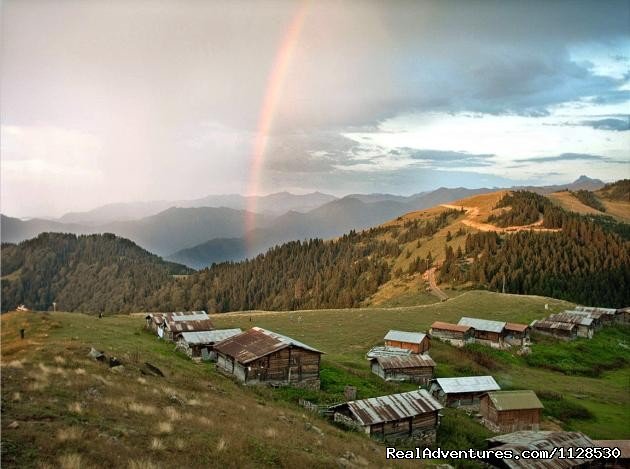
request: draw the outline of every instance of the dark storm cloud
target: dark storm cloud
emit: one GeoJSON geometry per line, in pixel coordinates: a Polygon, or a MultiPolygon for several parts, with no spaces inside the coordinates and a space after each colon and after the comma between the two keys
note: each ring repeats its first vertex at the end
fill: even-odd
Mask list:
{"type": "Polygon", "coordinates": [[[624,119],[619,119],[611,118],[595,120],[588,120],[580,122],[580,125],[589,126],[595,129],[601,130],[618,131],[630,131],[630,117],[628,117],[624,119]]]}
{"type": "Polygon", "coordinates": [[[410,157],[415,160],[422,160],[434,167],[451,167],[455,168],[478,167],[492,166],[495,155],[489,154],[472,154],[464,152],[429,150],[420,150],[406,149],[410,151],[410,157]]]}

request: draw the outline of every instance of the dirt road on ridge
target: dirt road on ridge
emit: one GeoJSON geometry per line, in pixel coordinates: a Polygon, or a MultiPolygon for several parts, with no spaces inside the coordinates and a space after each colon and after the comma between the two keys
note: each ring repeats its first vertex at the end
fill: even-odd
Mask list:
{"type": "Polygon", "coordinates": [[[463,224],[472,228],[482,231],[509,232],[529,231],[529,230],[541,232],[558,232],[562,229],[556,228],[540,228],[543,223],[543,218],[531,224],[520,226],[498,227],[494,225],[481,221],[482,216],[478,207],[469,207],[447,204],[441,204],[441,206],[452,209],[459,210],[463,208],[466,212],[467,218],[462,221],[463,224]]]}

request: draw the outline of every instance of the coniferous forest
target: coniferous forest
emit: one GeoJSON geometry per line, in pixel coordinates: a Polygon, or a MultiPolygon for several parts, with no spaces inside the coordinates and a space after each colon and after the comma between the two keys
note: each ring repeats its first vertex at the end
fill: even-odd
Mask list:
{"type": "MultiPolygon", "coordinates": [[[[539,210],[544,216],[543,228],[561,228],[558,232],[523,231],[501,236],[495,232],[482,232],[467,235],[464,252],[457,254],[450,248],[446,246],[445,261],[440,270],[440,281],[456,283],[472,282],[475,286],[501,292],[505,283],[505,291],[511,293],[541,295],[564,299],[583,304],[603,304],[615,307],[627,306],[630,302],[630,248],[627,225],[615,222],[609,217],[589,217],[567,212],[553,205],[545,197],[527,192],[518,192],[504,198],[527,211],[539,210]]],[[[515,218],[511,214],[514,208],[501,219],[514,222],[515,218]]],[[[498,205],[504,206],[505,200],[498,205]]]]}
{"type": "MultiPolygon", "coordinates": [[[[199,271],[166,262],[129,241],[110,234],[83,236],[47,233],[17,245],[2,245],[2,310],[6,311],[24,303],[31,309],[51,310],[53,300],[61,311],[126,312],[148,310],[203,310],[220,312],[255,309],[283,310],[357,307],[391,279],[421,273],[432,261],[410,257],[409,246],[418,246],[465,215],[460,210],[447,210],[428,219],[412,219],[374,228],[358,233],[353,231],[335,240],[314,239],[286,243],[247,261],[220,263],[199,271]],[[395,260],[409,258],[407,270],[394,269],[395,260]]],[[[560,230],[551,232],[523,231],[517,233],[465,232],[461,227],[447,233],[443,262],[438,272],[440,282],[513,293],[544,295],[586,304],[618,307],[630,305],[630,226],[607,216],[584,216],[567,212],[540,195],[529,192],[514,192],[499,202],[498,206],[507,208],[491,219],[498,226],[526,225],[544,219],[540,227],[560,230]],[[464,247],[454,250],[448,242],[466,235],[464,247]]]]}

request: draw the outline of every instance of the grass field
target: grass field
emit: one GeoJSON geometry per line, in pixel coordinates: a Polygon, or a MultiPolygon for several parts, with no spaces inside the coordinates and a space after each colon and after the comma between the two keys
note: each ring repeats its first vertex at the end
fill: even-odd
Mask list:
{"type": "MultiPolygon", "coordinates": [[[[323,368],[340,368],[362,376],[368,382],[373,382],[365,355],[368,348],[382,343],[382,338],[389,329],[426,331],[434,320],[456,322],[463,316],[527,323],[557,311],[565,310],[572,305],[563,301],[540,297],[511,295],[480,291],[465,292],[446,302],[407,307],[306,311],[282,313],[231,313],[214,317],[218,327],[237,327],[246,328],[255,325],[281,332],[326,351],[323,361],[323,368]]],[[[545,337],[543,358],[554,359],[549,350],[572,355],[574,361],[580,362],[580,357],[588,356],[593,359],[612,364],[609,371],[604,370],[598,377],[570,374],[575,369],[561,371],[528,365],[528,360],[533,363],[540,356],[534,344],[531,357],[525,358],[510,353],[481,348],[489,357],[480,356],[475,347],[470,350],[461,350],[434,340],[431,355],[438,364],[436,372],[439,376],[457,376],[472,374],[492,374],[503,388],[552,392],[563,396],[560,405],[567,407],[573,405],[586,408],[593,414],[592,418],[559,420],[553,417],[545,423],[548,428],[563,428],[580,430],[597,439],[630,438],[630,366],[627,349],[630,345],[630,328],[601,332],[593,341],[581,340],[568,344],[555,342],[551,345],[545,337]],[[601,354],[606,348],[611,354],[601,354]]],[[[370,397],[383,389],[367,386],[359,389],[360,397],[370,397]]]]}
{"type": "MultiPolygon", "coordinates": [[[[8,313],[2,316],[2,467],[127,467],[131,468],[220,466],[229,467],[335,467],[350,460],[357,467],[385,467],[384,447],[359,434],[343,431],[296,406],[298,396],[321,402],[338,402],[346,384],[355,385],[361,398],[413,389],[414,385],[386,383],[370,373],[364,352],[381,342],[388,329],[425,330],[434,320],[457,321],[461,315],[525,322],[568,307],[566,302],[545,298],[472,291],[442,303],[398,307],[285,312],[231,313],[213,317],[218,327],[265,327],[294,337],[325,351],[321,370],[322,392],[285,389],[245,388],[216,372],[211,364],[196,364],[174,351],[174,347],[143,331],[143,316],[114,316],[101,319],[81,314],[8,313]],[[91,345],[123,360],[124,368],[114,371],[86,356],[91,345]],[[164,371],[166,378],[145,374],[147,361],[164,371]],[[26,328],[26,340],[19,340],[19,328],[26,328]]],[[[630,329],[615,328],[600,334],[592,341],[582,340],[569,344],[546,341],[529,358],[478,347],[460,350],[435,341],[431,354],[438,364],[437,375],[492,374],[504,388],[536,389],[545,403],[545,428],[562,428],[583,431],[595,439],[629,439],[630,377],[627,348],[630,344],[630,329]],[[590,357],[581,364],[579,354],[590,357]]],[[[462,412],[446,409],[437,441],[444,448],[481,447],[489,432],[462,412]]]]}

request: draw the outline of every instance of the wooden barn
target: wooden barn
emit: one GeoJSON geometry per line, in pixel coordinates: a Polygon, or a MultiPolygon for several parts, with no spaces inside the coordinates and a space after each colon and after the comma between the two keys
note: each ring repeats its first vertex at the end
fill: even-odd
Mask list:
{"type": "Polygon", "coordinates": [[[546,320],[534,320],[531,325],[536,332],[565,340],[572,340],[577,338],[577,325],[571,323],[557,322],[546,320]]]}
{"type": "Polygon", "coordinates": [[[436,364],[428,355],[414,354],[407,356],[376,357],[371,359],[371,368],[372,372],[387,381],[408,381],[424,385],[428,383],[433,376],[436,364]]]}
{"type": "Polygon", "coordinates": [[[232,336],[242,333],[241,329],[237,328],[235,329],[225,329],[208,331],[192,332],[182,332],[177,339],[177,349],[182,351],[192,358],[205,360],[216,361],[216,353],[213,347],[218,343],[232,336]]]}
{"type": "Polygon", "coordinates": [[[384,338],[385,347],[390,347],[410,350],[413,353],[420,354],[429,351],[431,345],[429,336],[423,333],[415,332],[410,332],[394,330],[390,330],[384,338]]]}
{"type": "Polygon", "coordinates": [[[466,407],[479,409],[480,397],[489,391],[496,391],[501,389],[492,376],[472,376],[470,377],[438,378],[431,381],[429,391],[433,397],[446,407],[466,407]]]}
{"type": "Polygon", "coordinates": [[[181,332],[206,331],[214,329],[214,325],[205,311],[192,311],[190,312],[148,313],[145,318],[147,328],[153,331],[160,337],[169,340],[175,340],[181,332]]]}
{"type": "Polygon", "coordinates": [[[437,321],[431,325],[429,332],[431,337],[451,344],[458,347],[462,347],[466,344],[474,341],[474,330],[472,327],[437,321]]]}
{"type": "Polygon", "coordinates": [[[229,338],[215,345],[218,369],[233,375],[244,384],[289,385],[314,389],[319,389],[320,382],[319,373],[322,352],[303,343],[280,334],[257,327],[229,338]]]}
{"type": "Polygon", "coordinates": [[[529,469],[533,467],[555,469],[609,467],[626,467],[622,465],[616,466],[609,461],[584,458],[571,458],[566,456],[569,448],[591,448],[604,446],[581,433],[577,432],[551,431],[518,431],[511,433],[495,436],[488,439],[488,449],[494,450],[485,461],[493,467],[504,469],[529,469]],[[516,458],[503,458],[508,451],[515,455],[521,455],[526,451],[545,450],[550,454],[554,453],[555,457],[548,459],[526,459],[522,457],[516,458]],[[564,448],[565,458],[560,458],[560,451],[555,448],[564,448]],[[500,453],[501,457],[497,457],[500,453]]]}
{"type": "Polygon", "coordinates": [[[597,321],[593,318],[588,316],[584,316],[580,314],[575,314],[568,312],[564,312],[562,313],[554,314],[550,315],[547,319],[554,322],[560,322],[570,324],[575,324],[577,327],[577,337],[592,338],[597,326],[597,321]]]}
{"type": "Polygon", "coordinates": [[[543,405],[533,391],[529,390],[520,390],[516,391],[497,391],[489,392],[480,397],[480,413],[483,418],[483,422],[490,430],[500,432],[513,432],[521,430],[538,430],[541,421],[543,405]]]}
{"type": "Polygon", "coordinates": [[[518,346],[522,347],[530,345],[530,326],[526,324],[513,323],[507,322],[504,329],[504,339],[505,343],[514,346],[518,346]]]}
{"type": "Polygon", "coordinates": [[[474,342],[486,345],[496,348],[502,347],[504,342],[504,331],[506,324],[505,322],[473,318],[466,317],[462,317],[457,325],[473,327],[474,331],[474,342]]]}
{"type": "Polygon", "coordinates": [[[425,445],[435,444],[437,430],[439,423],[439,412],[443,407],[424,389],[414,391],[361,400],[352,401],[332,407],[335,422],[339,422],[362,431],[375,438],[386,441],[392,441],[411,438],[418,440],[425,445]]]}
{"type": "Polygon", "coordinates": [[[623,310],[619,309],[595,307],[577,306],[571,311],[573,313],[586,314],[600,321],[603,327],[604,326],[623,322],[623,310]]]}
{"type": "Polygon", "coordinates": [[[630,324],[630,307],[626,307],[624,308],[618,309],[615,318],[615,322],[626,325],[630,324]]]}

